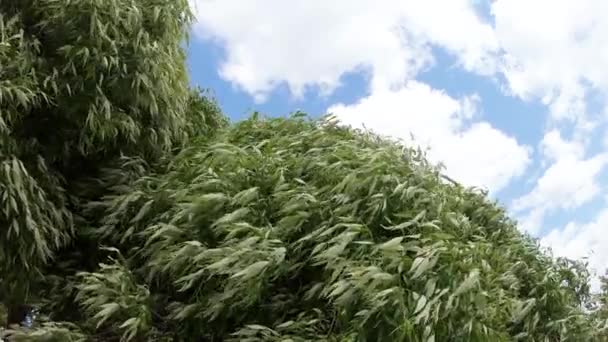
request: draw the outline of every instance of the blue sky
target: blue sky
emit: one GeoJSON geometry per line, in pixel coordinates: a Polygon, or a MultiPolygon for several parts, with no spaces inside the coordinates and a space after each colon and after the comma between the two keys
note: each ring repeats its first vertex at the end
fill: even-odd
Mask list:
{"type": "Polygon", "coordinates": [[[608,4],[601,0],[561,1],[537,0],[532,3],[521,0],[462,0],[440,1],[386,0],[382,5],[370,0],[295,0],[289,3],[279,0],[238,1],[234,0],[192,0],[197,12],[188,57],[192,84],[212,89],[223,110],[234,120],[242,119],[255,110],[278,117],[300,109],[314,116],[332,112],[345,124],[358,127],[363,125],[379,133],[429,147],[431,161],[445,163],[447,174],[466,184],[485,187],[520,223],[520,229],[537,237],[556,254],[574,258],[589,257],[591,268],[602,273],[608,260],[608,218],[608,139],[606,102],[608,90],[608,25],[600,15],[608,10],[608,4]],[[407,140],[414,133],[415,141],[407,140]]]}

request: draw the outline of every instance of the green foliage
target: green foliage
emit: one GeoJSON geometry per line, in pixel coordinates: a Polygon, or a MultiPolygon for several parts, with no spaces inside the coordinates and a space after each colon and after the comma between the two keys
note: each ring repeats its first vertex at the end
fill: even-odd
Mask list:
{"type": "Polygon", "coordinates": [[[0,224],[5,228],[0,235],[0,298],[15,297],[24,297],[28,291],[27,285],[31,272],[51,257],[53,249],[64,243],[70,232],[71,224],[71,216],[65,207],[66,198],[59,181],[53,171],[49,170],[47,161],[39,155],[30,153],[31,141],[19,141],[22,132],[18,127],[26,115],[36,107],[49,103],[49,99],[42,91],[36,82],[37,75],[33,69],[36,58],[37,43],[27,39],[18,18],[0,15],[0,62],[3,66],[0,72],[0,195],[2,199],[2,210],[0,214],[0,224]]]}
{"type": "Polygon", "coordinates": [[[521,234],[499,205],[489,201],[483,191],[464,188],[442,176],[440,170],[429,164],[421,152],[367,133],[339,127],[332,119],[313,121],[299,113],[288,119],[250,119],[231,126],[207,92],[188,87],[183,46],[191,16],[187,0],[24,0],[0,1],[0,225],[0,320],[16,323],[3,332],[12,341],[447,341],[606,341],[606,287],[599,297],[589,293],[586,265],[545,255],[534,240],[521,234]],[[42,314],[31,327],[19,326],[25,303],[37,305],[42,314]]]}
{"type": "Polygon", "coordinates": [[[30,71],[25,87],[33,89],[23,97],[25,102],[33,94],[43,94],[49,103],[26,112],[22,111],[10,118],[14,130],[21,129],[34,146],[45,153],[46,158],[60,159],[105,154],[118,149],[157,153],[158,147],[170,148],[172,141],[180,135],[185,123],[183,108],[187,99],[187,80],[181,45],[190,16],[186,0],[171,1],[63,0],[29,0],[2,4],[3,13],[12,15],[26,42],[22,55],[28,56],[21,62],[19,56],[8,64],[20,63],[19,69],[30,71]]]}
{"type": "Polygon", "coordinates": [[[592,309],[594,310],[593,313],[594,317],[598,320],[599,324],[599,331],[603,334],[608,334],[608,273],[600,278],[600,292],[596,294],[594,304],[592,309]]]}
{"type": "Polygon", "coordinates": [[[145,173],[147,168],[159,165],[177,148],[187,142],[189,135],[206,135],[225,123],[215,103],[201,93],[189,89],[183,47],[191,17],[188,0],[24,0],[0,2],[0,138],[0,225],[6,228],[0,232],[0,300],[12,305],[27,300],[39,300],[39,291],[44,290],[50,277],[64,278],[78,270],[98,263],[89,252],[94,254],[96,246],[87,233],[98,217],[82,212],[86,202],[97,199],[109,189],[124,185],[145,173]],[[125,166],[125,160],[144,161],[136,171],[125,166]],[[51,264],[59,252],[66,260],[51,264]],[[81,247],[92,248],[82,253],[81,247]]]}
{"type": "Polygon", "coordinates": [[[112,259],[112,265],[101,264],[99,271],[94,273],[84,272],[79,274],[78,294],[76,299],[84,308],[85,313],[89,315],[97,330],[104,325],[111,333],[118,332],[124,332],[120,340],[129,340],[146,333],[150,330],[151,320],[151,314],[149,310],[150,293],[145,287],[135,284],[133,277],[125,266],[116,260],[112,259]]]}
{"type": "MultiPolygon", "coordinates": [[[[309,121],[297,116],[290,119],[249,119],[221,132],[216,140],[202,139],[192,142],[172,162],[165,172],[138,179],[131,189],[95,205],[108,207],[104,223],[96,232],[100,240],[128,254],[122,269],[110,270],[116,278],[129,271],[128,288],[150,288],[146,309],[158,317],[157,327],[180,341],[201,335],[210,340],[279,341],[286,340],[395,340],[422,341],[454,339],[483,341],[540,340],[597,340],[594,323],[581,308],[588,297],[587,272],[583,266],[566,260],[554,260],[542,253],[534,240],[521,235],[501,208],[487,200],[484,193],[444,181],[438,170],[428,164],[421,153],[365,133],[338,127],[331,121],[309,121]]],[[[120,302],[99,289],[85,297],[102,296],[112,302],[120,302]]],[[[123,302],[135,295],[125,292],[123,302]]]]}
{"type": "Polygon", "coordinates": [[[51,322],[47,323],[43,323],[41,326],[34,328],[18,328],[6,331],[9,337],[9,341],[14,342],[82,342],[89,341],[86,335],[79,331],[78,327],[73,324],[67,323],[58,323],[51,322]]]}
{"type": "Polygon", "coordinates": [[[188,99],[187,108],[188,125],[186,129],[189,137],[211,137],[219,128],[225,128],[229,123],[227,119],[221,111],[218,104],[213,100],[213,96],[209,90],[195,89],[190,91],[188,99]]]}

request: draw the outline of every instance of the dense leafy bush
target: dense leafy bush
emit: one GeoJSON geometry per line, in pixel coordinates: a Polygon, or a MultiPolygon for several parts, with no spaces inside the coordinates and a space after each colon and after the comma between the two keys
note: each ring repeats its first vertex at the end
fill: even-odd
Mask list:
{"type": "Polygon", "coordinates": [[[413,341],[444,340],[593,340],[597,331],[581,307],[587,298],[587,272],[576,264],[561,259],[555,262],[540,252],[532,240],[521,235],[502,210],[481,193],[444,181],[436,169],[426,163],[418,152],[367,134],[337,127],[330,121],[310,121],[300,118],[264,120],[253,118],[220,132],[216,139],[199,138],[183,150],[164,172],[139,179],[127,190],[92,206],[106,208],[108,215],[96,233],[101,243],[116,247],[109,262],[93,272],[79,274],[76,290],[91,331],[112,332],[126,337],[219,340],[409,340],[413,341]]]}
{"type": "Polygon", "coordinates": [[[231,126],[206,94],[188,87],[183,47],[190,18],[187,0],[25,0],[0,2],[0,278],[0,320],[10,324],[11,341],[407,341],[597,341],[606,340],[606,294],[597,298],[589,294],[588,273],[582,264],[545,255],[533,239],[521,234],[512,220],[480,190],[467,189],[445,178],[419,151],[373,135],[340,127],[331,119],[311,120],[301,114],[285,119],[252,118],[231,126]],[[34,305],[40,311],[33,326],[18,326],[34,305]]]}
{"type": "MultiPolygon", "coordinates": [[[[206,134],[206,128],[221,123],[215,104],[189,88],[182,46],[190,16],[187,0],[158,1],[138,0],[21,0],[0,2],[0,194],[2,200],[0,240],[0,299],[8,305],[9,320],[18,319],[20,302],[36,298],[50,271],[49,263],[58,252],[72,255],[85,245],[80,243],[87,227],[96,223],[91,217],[83,217],[83,204],[102,195],[108,188],[126,180],[121,163],[123,156],[145,159],[147,166],[156,163],[186,141],[189,133],[206,134]]],[[[66,264],[62,260],[53,264],[53,268],[62,268],[66,264]]],[[[93,266],[97,263],[90,253],[85,256],[93,266]]],[[[80,260],[76,266],[84,267],[80,260]]]]}

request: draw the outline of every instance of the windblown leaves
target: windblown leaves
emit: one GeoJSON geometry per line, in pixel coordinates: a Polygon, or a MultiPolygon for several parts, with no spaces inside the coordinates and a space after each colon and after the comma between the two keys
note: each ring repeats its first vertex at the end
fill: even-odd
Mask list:
{"type": "Polygon", "coordinates": [[[66,270],[63,265],[74,260],[63,260],[43,270],[60,250],[64,257],[78,255],[80,246],[69,245],[74,236],[82,237],[96,222],[98,211],[82,212],[86,203],[96,200],[109,190],[123,186],[147,172],[131,168],[124,160],[144,160],[147,166],[159,164],[192,136],[207,136],[226,123],[216,104],[200,91],[189,90],[183,45],[191,18],[187,0],[22,0],[24,1],[0,1],[0,226],[0,301],[39,300],[29,288],[52,275],[48,272],[73,273],[73,269],[66,270]]]}
{"type": "Polygon", "coordinates": [[[140,179],[129,191],[106,198],[107,218],[98,236],[130,254],[128,261],[138,282],[149,287],[157,300],[148,309],[159,313],[176,338],[187,339],[191,336],[252,341],[311,340],[384,340],[439,341],[448,339],[509,341],[514,339],[589,340],[596,338],[593,323],[580,308],[585,299],[587,273],[575,264],[554,261],[540,251],[535,242],[521,235],[502,209],[487,200],[484,194],[446,182],[420,153],[370,135],[338,127],[329,120],[317,122],[295,117],[288,119],[249,119],[221,132],[217,139],[193,142],[173,160],[166,173],[140,179]]]}
{"type": "Polygon", "coordinates": [[[11,331],[13,340],[42,341],[181,341],[204,340],[261,341],[420,341],[600,340],[607,327],[601,311],[591,316],[580,307],[589,301],[588,273],[580,264],[551,258],[540,252],[536,242],[520,234],[501,208],[487,200],[484,193],[449,182],[417,151],[367,133],[338,127],[332,120],[308,121],[301,112],[288,119],[249,119],[230,127],[214,102],[199,90],[189,90],[182,46],[191,17],[187,0],[24,0],[0,1],[0,226],[0,300],[10,305],[28,300],[47,301],[41,325],[11,331]]]}
{"type": "MultiPolygon", "coordinates": [[[[55,250],[63,246],[69,239],[71,231],[64,227],[71,227],[71,216],[64,206],[65,198],[60,187],[51,183],[46,189],[30,174],[21,161],[15,158],[11,158],[0,163],[0,195],[3,205],[0,214],[0,223],[4,227],[0,239],[0,271],[4,286],[11,284],[18,287],[27,285],[22,281],[16,281],[28,279],[24,276],[31,270],[50,260],[55,250]],[[48,189],[55,192],[49,194],[48,189]]],[[[39,160],[39,169],[44,170],[45,166],[43,161],[39,160]]],[[[38,179],[44,180],[44,175],[38,179]]],[[[18,291],[14,288],[11,292],[18,291]]]]}
{"type": "Polygon", "coordinates": [[[150,295],[148,289],[135,283],[135,279],[120,261],[112,258],[112,264],[101,264],[99,272],[84,272],[79,274],[80,283],[77,287],[78,291],[76,299],[84,308],[84,312],[90,316],[96,330],[105,327],[111,330],[111,334],[121,334],[121,340],[128,341],[149,334],[152,329],[152,314],[149,309],[150,295]]]}

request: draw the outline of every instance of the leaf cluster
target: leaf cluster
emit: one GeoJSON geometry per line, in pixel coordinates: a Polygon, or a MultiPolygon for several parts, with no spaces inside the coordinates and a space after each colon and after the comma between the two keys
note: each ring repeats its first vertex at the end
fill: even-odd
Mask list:
{"type": "Polygon", "coordinates": [[[105,284],[91,278],[83,280],[87,301],[84,306],[96,309],[89,316],[94,323],[101,315],[116,326],[116,335],[127,322],[138,322],[137,336],[149,336],[149,331],[178,340],[190,340],[195,336],[208,340],[275,341],[380,341],[425,341],[598,340],[600,336],[594,322],[581,307],[589,299],[588,274],[584,266],[564,259],[555,260],[541,251],[534,240],[520,233],[501,207],[488,200],[484,191],[464,187],[445,180],[438,169],[428,163],[421,152],[370,134],[337,126],[331,118],[315,122],[298,114],[288,119],[262,119],[255,117],[220,131],[215,139],[196,139],[177,155],[164,172],[140,178],[127,191],[108,196],[94,206],[105,208],[107,215],[95,234],[101,242],[116,247],[126,256],[123,263],[115,268],[102,267],[103,279],[120,279],[126,292],[112,290],[119,284],[105,284]],[[99,300],[99,296],[121,307],[99,300]]]}
{"type": "Polygon", "coordinates": [[[203,93],[189,88],[183,46],[191,18],[188,0],[22,0],[0,1],[0,227],[0,300],[10,306],[29,300],[38,300],[40,290],[47,287],[46,281],[52,276],[63,277],[87,266],[87,260],[65,270],[65,264],[73,264],[74,257],[89,257],[88,263],[97,264],[94,253],[79,248],[94,246],[87,231],[97,223],[95,213],[84,213],[85,204],[145,173],[147,169],[159,165],[192,136],[207,135],[225,122],[215,103],[203,93]],[[136,169],[128,167],[139,162],[136,169]]]}
{"type": "Polygon", "coordinates": [[[184,48],[191,16],[187,0],[0,0],[0,274],[0,314],[11,324],[23,303],[38,304],[42,315],[33,327],[11,326],[4,332],[14,341],[596,341],[606,340],[606,297],[589,294],[589,275],[584,264],[552,257],[541,250],[535,240],[519,232],[514,221],[481,190],[464,187],[446,178],[440,169],[428,163],[423,152],[366,132],[340,127],[332,117],[313,121],[300,112],[283,119],[252,118],[230,125],[208,93],[188,86],[184,48]]]}

